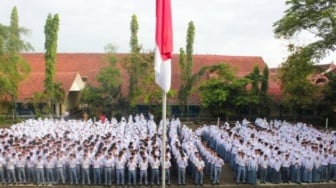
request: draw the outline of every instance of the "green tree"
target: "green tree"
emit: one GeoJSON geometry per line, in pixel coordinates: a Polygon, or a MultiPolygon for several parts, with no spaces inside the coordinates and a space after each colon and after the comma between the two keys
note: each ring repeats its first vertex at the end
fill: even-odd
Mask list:
{"type": "Polygon", "coordinates": [[[205,68],[211,73],[215,73],[216,75],[207,80],[203,81],[199,86],[199,92],[201,99],[201,103],[204,108],[208,110],[215,117],[226,117],[227,122],[229,120],[229,116],[232,114],[234,109],[245,106],[249,103],[248,98],[246,90],[246,86],[248,83],[248,78],[236,78],[234,75],[234,71],[226,64],[219,64],[214,66],[209,67],[205,68]]]}
{"type": "Polygon", "coordinates": [[[335,90],[336,86],[336,74],[332,72],[325,75],[327,76],[329,80],[326,86],[324,88],[323,86],[322,95],[322,101],[321,101],[323,105],[322,107],[325,111],[326,114],[322,114],[325,116],[322,118],[328,117],[331,125],[336,126],[336,120],[335,116],[336,112],[336,94],[335,90]]]}
{"type": "Polygon", "coordinates": [[[100,70],[99,74],[97,75],[97,79],[100,84],[99,86],[103,100],[104,100],[105,105],[109,105],[111,107],[116,104],[119,99],[121,96],[121,85],[122,81],[120,71],[118,67],[117,68],[118,60],[115,54],[116,48],[111,44],[110,44],[105,47],[105,51],[107,52],[107,56],[106,56],[108,64],[104,69],[100,70]]]}
{"type": "Polygon", "coordinates": [[[260,83],[262,79],[262,75],[260,73],[259,66],[255,66],[252,71],[247,77],[249,80],[251,84],[251,88],[249,96],[249,119],[251,119],[252,111],[256,114],[259,115],[260,111],[259,107],[260,103],[260,97],[261,93],[260,88],[260,83]]]}
{"type": "Polygon", "coordinates": [[[278,38],[283,38],[288,39],[301,33],[309,33],[314,36],[315,40],[311,42],[295,53],[291,55],[304,56],[302,57],[313,63],[313,62],[321,59],[330,52],[332,52],[335,50],[336,40],[336,1],[324,0],[287,0],[286,4],[289,8],[285,11],[285,15],[279,20],[274,23],[274,32],[278,38]]]}
{"type": "Polygon", "coordinates": [[[19,26],[19,21],[17,8],[15,6],[12,10],[10,18],[10,26],[0,25],[0,95],[5,97],[3,99],[12,101],[13,105],[13,114],[15,110],[15,103],[17,96],[18,86],[21,81],[27,77],[30,71],[29,64],[21,57],[21,52],[28,51],[33,49],[31,45],[20,38],[23,35],[29,35],[29,30],[25,28],[19,26]]]}
{"type": "Polygon", "coordinates": [[[53,110],[52,105],[56,102],[55,93],[56,93],[55,88],[55,79],[54,81],[55,73],[55,68],[57,60],[56,58],[57,54],[57,43],[58,37],[59,21],[59,17],[56,13],[53,17],[50,13],[47,18],[44,30],[45,36],[45,42],[44,46],[46,51],[45,52],[45,60],[46,64],[44,86],[45,91],[49,99],[48,106],[50,115],[54,113],[53,110]]]}
{"type": "Polygon", "coordinates": [[[99,85],[95,86],[91,85],[87,85],[81,94],[80,103],[84,105],[88,105],[89,109],[83,109],[86,110],[90,110],[92,115],[97,115],[101,112],[107,113],[107,115],[112,116],[112,112],[115,114],[120,113],[121,109],[119,104],[122,99],[121,96],[121,88],[122,80],[120,71],[117,65],[119,63],[117,58],[115,54],[116,47],[109,43],[105,48],[106,56],[105,55],[103,63],[107,63],[105,67],[98,72],[97,79],[99,85]]]}
{"type": "Polygon", "coordinates": [[[131,106],[133,106],[136,104],[137,100],[138,97],[141,93],[138,82],[140,78],[141,74],[143,74],[144,69],[141,66],[143,65],[141,61],[141,56],[140,52],[141,48],[138,42],[138,32],[139,28],[137,19],[136,15],[132,15],[130,27],[131,33],[130,44],[131,52],[128,58],[128,63],[126,66],[127,70],[129,74],[129,88],[128,99],[130,102],[131,106]]]}
{"type": "Polygon", "coordinates": [[[103,96],[99,87],[95,87],[89,84],[81,91],[80,102],[80,104],[83,105],[83,109],[82,110],[87,112],[90,116],[94,116],[98,114],[99,112],[103,111],[104,101],[103,96]]]}
{"type": "Polygon", "coordinates": [[[197,77],[197,73],[194,75],[192,75],[193,55],[193,47],[195,32],[195,28],[194,24],[191,20],[188,25],[187,33],[186,46],[186,55],[182,47],[180,50],[180,54],[179,63],[181,70],[181,83],[178,95],[178,99],[180,104],[182,115],[183,117],[184,112],[189,113],[189,99],[192,89],[193,86],[197,80],[198,79],[194,79],[197,77]]]}
{"type": "Polygon", "coordinates": [[[266,65],[263,70],[262,78],[261,82],[260,97],[260,101],[261,115],[266,116],[266,117],[270,115],[270,107],[272,100],[269,94],[268,95],[269,81],[269,70],[267,65],[266,65]]]}
{"type": "Polygon", "coordinates": [[[311,74],[313,70],[313,66],[310,60],[309,54],[308,56],[303,56],[300,48],[291,48],[292,54],[288,57],[286,62],[282,64],[278,76],[281,81],[284,100],[285,105],[296,112],[297,117],[301,120],[303,110],[313,103],[316,96],[316,85],[312,84],[308,78],[311,74]],[[296,55],[299,53],[300,55],[296,55]]]}

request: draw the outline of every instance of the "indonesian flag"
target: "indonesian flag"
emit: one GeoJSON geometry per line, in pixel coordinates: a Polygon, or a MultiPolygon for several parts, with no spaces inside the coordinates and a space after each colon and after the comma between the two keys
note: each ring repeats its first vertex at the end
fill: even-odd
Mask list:
{"type": "Polygon", "coordinates": [[[171,5],[170,0],[156,0],[156,32],[155,63],[154,67],[155,71],[155,80],[158,85],[167,93],[170,89],[171,83],[171,61],[173,48],[172,29],[172,24],[171,5]]]}

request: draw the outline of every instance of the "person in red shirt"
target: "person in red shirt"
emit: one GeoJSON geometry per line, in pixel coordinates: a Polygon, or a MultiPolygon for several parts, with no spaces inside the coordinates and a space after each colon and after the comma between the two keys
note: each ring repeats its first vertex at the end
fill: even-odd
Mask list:
{"type": "Polygon", "coordinates": [[[105,123],[106,119],[106,117],[105,113],[102,113],[99,118],[101,122],[101,123],[105,123]]]}

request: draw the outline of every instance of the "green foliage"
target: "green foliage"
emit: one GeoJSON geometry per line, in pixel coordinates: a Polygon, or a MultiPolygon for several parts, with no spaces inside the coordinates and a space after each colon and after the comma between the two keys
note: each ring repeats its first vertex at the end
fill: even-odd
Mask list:
{"type": "Polygon", "coordinates": [[[136,15],[132,15],[131,22],[130,31],[131,29],[131,35],[130,42],[131,52],[134,53],[139,53],[141,49],[141,48],[138,43],[138,36],[137,36],[139,28],[137,19],[136,15]]]}
{"type": "Polygon", "coordinates": [[[253,69],[252,73],[249,74],[248,77],[251,81],[252,88],[251,89],[251,94],[254,95],[259,96],[260,92],[259,85],[260,81],[262,78],[262,76],[260,74],[259,67],[257,66],[256,65],[253,69]]]}
{"type": "Polygon", "coordinates": [[[292,37],[296,37],[300,33],[308,32],[313,35],[314,35],[316,40],[303,47],[300,51],[295,53],[296,55],[303,56],[309,60],[320,60],[331,51],[335,51],[336,37],[336,2],[328,0],[287,0],[286,3],[289,8],[285,11],[285,15],[279,20],[274,23],[274,32],[278,38],[283,38],[287,39],[292,37]]]}
{"type": "Polygon", "coordinates": [[[21,35],[26,35],[30,32],[24,28],[19,26],[19,21],[17,8],[15,6],[12,10],[10,18],[10,24],[11,25],[7,26],[0,24],[0,100],[9,100],[14,104],[16,100],[17,96],[18,88],[19,83],[27,77],[30,71],[30,67],[28,63],[21,57],[21,52],[32,50],[32,48],[30,44],[21,39],[21,35]]]}
{"type": "Polygon", "coordinates": [[[195,27],[193,21],[190,21],[188,25],[187,35],[186,44],[186,64],[185,71],[183,73],[187,74],[185,75],[187,79],[191,77],[191,74],[193,62],[193,48],[195,33],[195,27]]]}
{"type": "Polygon", "coordinates": [[[281,65],[280,71],[278,76],[281,81],[285,104],[291,109],[295,110],[298,114],[300,119],[302,110],[310,104],[315,100],[316,94],[317,89],[315,85],[308,79],[313,70],[313,64],[309,60],[311,59],[308,57],[304,57],[300,55],[297,55],[301,53],[301,48],[294,48],[291,54],[288,58],[286,62],[281,65]]]}
{"type": "Polygon", "coordinates": [[[260,115],[266,117],[269,115],[270,115],[272,99],[270,95],[268,94],[269,82],[269,73],[268,66],[265,66],[263,70],[263,73],[261,82],[260,99],[260,115]]]}
{"type": "Polygon", "coordinates": [[[226,64],[222,63],[211,67],[207,67],[206,70],[210,73],[216,74],[215,76],[209,79],[202,82],[199,86],[199,92],[201,99],[201,103],[204,108],[208,110],[215,117],[221,117],[226,116],[227,120],[229,116],[234,110],[234,107],[245,106],[249,102],[247,96],[246,90],[246,86],[248,83],[248,79],[244,78],[236,78],[234,75],[234,71],[226,64]]]}
{"type": "Polygon", "coordinates": [[[59,19],[57,14],[53,16],[50,13],[47,18],[44,31],[45,33],[45,42],[44,46],[46,51],[45,50],[46,73],[46,77],[44,82],[45,90],[51,100],[54,96],[55,86],[54,80],[56,60],[57,50],[58,26],[59,28],[59,19]]]}
{"type": "Polygon", "coordinates": [[[130,101],[130,105],[134,107],[137,102],[138,98],[141,94],[141,90],[139,82],[141,79],[141,77],[145,71],[146,64],[147,63],[143,61],[143,57],[140,53],[141,47],[138,43],[138,36],[137,36],[139,28],[136,15],[132,15],[132,17],[130,27],[131,32],[130,43],[131,52],[129,56],[126,59],[126,64],[124,65],[129,75],[129,87],[128,100],[130,101]]]}
{"type": "Polygon", "coordinates": [[[45,92],[47,95],[49,99],[49,106],[50,112],[52,115],[52,109],[51,107],[54,102],[56,102],[56,84],[54,80],[55,74],[55,68],[57,60],[56,58],[57,52],[57,42],[58,38],[59,22],[59,18],[58,14],[52,16],[50,13],[47,18],[44,30],[45,36],[45,45],[44,43],[45,51],[45,57],[46,67],[45,71],[46,75],[44,82],[44,86],[45,92]]]}
{"type": "Polygon", "coordinates": [[[330,122],[331,125],[335,126],[336,124],[336,94],[335,90],[336,86],[336,74],[331,72],[326,75],[327,76],[329,80],[326,86],[323,88],[322,93],[322,98],[321,102],[325,111],[325,114],[323,114],[324,116],[329,118],[330,122]]]}
{"type": "Polygon", "coordinates": [[[118,99],[121,93],[121,85],[122,81],[120,71],[117,66],[118,60],[115,54],[115,47],[110,44],[104,48],[107,53],[106,57],[108,61],[109,65],[100,71],[98,75],[97,74],[97,79],[100,84],[99,88],[100,88],[101,92],[106,103],[107,104],[111,104],[115,103],[114,99],[118,99]]]}
{"type": "Polygon", "coordinates": [[[194,25],[192,21],[190,21],[188,25],[186,41],[186,55],[185,53],[183,49],[184,48],[180,48],[180,52],[179,63],[181,70],[181,83],[178,95],[178,99],[180,104],[180,107],[183,114],[185,111],[185,106],[186,108],[187,114],[189,110],[189,98],[192,91],[192,88],[196,81],[199,76],[199,72],[192,76],[193,57],[192,59],[193,53],[193,46],[195,33],[195,29],[194,25]]]}
{"type": "MultiPolygon", "coordinates": [[[[268,68],[266,65],[263,70],[263,74],[260,73],[259,66],[255,66],[250,74],[245,77],[248,78],[249,82],[251,85],[251,89],[249,92],[248,99],[245,103],[249,105],[250,112],[253,111],[255,115],[262,116],[267,116],[269,113],[269,108],[271,100],[270,96],[268,94],[268,78],[269,80],[268,68]]],[[[248,114],[251,115],[253,114],[248,114]]]]}
{"type": "Polygon", "coordinates": [[[263,95],[267,95],[268,90],[269,86],[268,84],[269,78],[269,73],[268,66],[266,65],[263,70],[263,74],[261,82],[261,94],[263,95]]]}
{"type": "Polygon", "coordinates": [[[80,103],[83,104],[88,105],[86,109],[83,110],[88,111],[89,114],[97,115],[99,112],[103,111],[104,103],[103,95],[101,93],[101,89],[98,87],[94,87],[90,85],[87,85],[81,92],[80,103]]]}
{"type": "Polygon", "coordinates": [[[105,47],[106,55],[104,58],[104,63],[109,63],[102,69],[101,69],[97,76],[97,80],[100,84],[97,86],[87,85],[81,93],[80,102],[82,104],[88,105],[88,109],[84,109],[93,116],[97,115],[102,112],[107,112],[112,113],[112,111],[116,113],[120,110],[118,106],[121,100],[123,100],[121,97],[121,86],[122,80],[121,76],[120,71],[117,65],[118,63],[118,59],[115,54],[116,47],[111,44],[109,44],[105,47]]]}
{"type": "Polygon", "coordinates": [[[106,58],[109,65],[103,69],[102,68],[97,76],[97,79],[100,84],[101,90],[102,88],[102,93],[105,97],[107,103],[113,103],[113,99],[117,97],[120,93],[120,85],[122,81],[120,71],[117,66],[118,60],[115,54],[115,47],[110,44],[105,47],[105,52],[106,50],[107,54],[106,58]]]}

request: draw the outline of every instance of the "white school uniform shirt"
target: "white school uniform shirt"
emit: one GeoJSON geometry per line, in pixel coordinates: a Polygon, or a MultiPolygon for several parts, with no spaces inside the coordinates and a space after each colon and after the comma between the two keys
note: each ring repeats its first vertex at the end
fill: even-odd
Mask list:
{"type": "Polygon", "coordinates": [[[222,159],[218,157],[217,157],[215,161],[215,167],[220,167],[221,168],[224,164],[224,163],[223,159],[222,159]]]}
{"type": "Polygon", "coordinates": [[[196,162],[195,165],[198,170],[201,171],[204,169],[205,165],[204,161],[201,159],[196,159],[195,162],[196,162]]]}
{"type": "Polygon", "coordinates": [[[45,164],[46,168],[54,168],[55,167],[55,163],[51,160],[49,161],[47,160],[45,164]]]}
{"type": "Polygon", "coordinates": [[[36,168],[39,169],[44,168],[44,164],[45,164],[43,160],[41,159],[42,160],[37,160],[36,163],[36,168]]]}
{"type": "Polygon", "coordinates": [[[55,160],[56,166],[57,168],[61,168],[65,166],[65,160],[66,162],[65,157],[61,156],[60,158],[56,158],[56,162],[55,160]]]}
{"type": "Polygon", "coordinates": [[[115,161],[113,157],[109,158],[105,158],[104,161],[104,167],[110,168],[114,167],[115,161]]]}
{"type": "Polygon", "coordinates": [[[16,159],[12,158],[9,158],[7,161],[7,169],[13,170],[15,167],[16,160],[15,162],[16,159]]]}
{"type": "Polygon", "coordinates": [[[165,160],[165,164],[164,168],[167,169],[169,169],[171,167],[171,163],[169,159],[167,160],[165,160]]]}
{"type": "Polygon", "coordinates": [[[324,166],[328,166],[329,162],[329,157],[323,157],[321,160],[321,164],[324,166]]]}
{"type": "Polygon", "coordinates": [[[3,168],[6,164],[6,162],[4,158],[2,157],[0,157],[0,168],[3,168]]]}
{"type": "Polygon", "coordinates": [[[152,169],[158,169],[160,165],[160,160],[157,158],[153,158],[151,162],[151,165],[152,169]]]}
{"type": "Polygon", "coordinates": [[[92,159],[92,162],[93,168],[100,168],[101,166],[101,162],[100,158],[96,158],[92,159]]]}
{"type": "Polygon", "coordinates": [[[277,158],[274,162],[273,167],[277,172],[279,172],[281,167],[281,161],[278,159],[277,158]]]}
{"type": "Polygon", "coordinates": [[[186,168],[188,166],[188,162],[186,157],[182,158],[181,156],[177,161],[178,167],[181,168],[186,168]]]}
{"type": "Polygon", "coordinates": [[[83,158],[82,161],[82,168],[84,169],[88,169],[92,163],[92,161],[88,156],[87,158],[83,158]]]}
{"type": "Polygon", "coordinates": [[[334,156],[330,156],[330,158],[329,163],[332,164],[336,164],[336,156],[332,155],[334,156]]]}
{"type": "Polygon", "coordinates": [[[77,162],[76,158],[70,158],[69,161],[69,168],[76,168],[77,164],[77,162]]]}
{"type": "Polygon", "coordinates": [[[31,168],[35,167],[37,159],[36,160],[34,156],[30,156],[30,157],[29,161],[27,158],[26,161],[27,168],[31,168]]]}
{"type": "Polygon", "coordinates": [[[135,160],[133,158],[133,161],[129,160],[131,161],[128,161],[127,166],[129,171],[133,171],[136,170],[137,164],[135,160]]]}
{"type": "Polygon", "coordinates": [[[312,160],[310,159],[305,159],[304,162],[304,166],[306,170],[311,171],[312,171],[314,164],[312,160]]]}
{"type": "Polygon", "coordinates": [[[148,168],[148,159],[144,160],[140,160],[139,165],[140,170],[147,170],[148,168]]]}
{"type": "Polygon", "coordinates": [[[267,169],[269,164],[269,160],[268,157],[265,161],[264,157],[261,157],[259,161],[259,163],[260,167],[261,167],[265,169],[267,169]]]}
{"type": "Polygon", "coordinates": [[[281,166],[286,168],[290,167],[291,163],[291,162],[290,158],[286,159],[285,156],[281,161],[282,165],[281,163],[281,166]]]}
{"type": "Polygon", "coordinates": [[[24,168],[26,164],[26,160],[23,158],[19,159],[17,159],[16,163],[16,167],[19,168],[24,168]]]}
{"type": "Polygon", "coordinates": [[[126,160],[125,159],[121,157],[122,158],[117,157],[119,158],[115,160],[115,163],[116,169],[124,169],[125,167],[126,160]]]}
{"type": "Polygon", "coordinates": [[[319,158],[315,158],[314,161],[314,167],[317,169],[321,167],[321,159],[319,158]]]}
{"type": "Polygon", "coordinates": [[[236,161],[236,163],[240,166],[246,166],[247,161],[246,157],[237,156],[236,161]]]}

